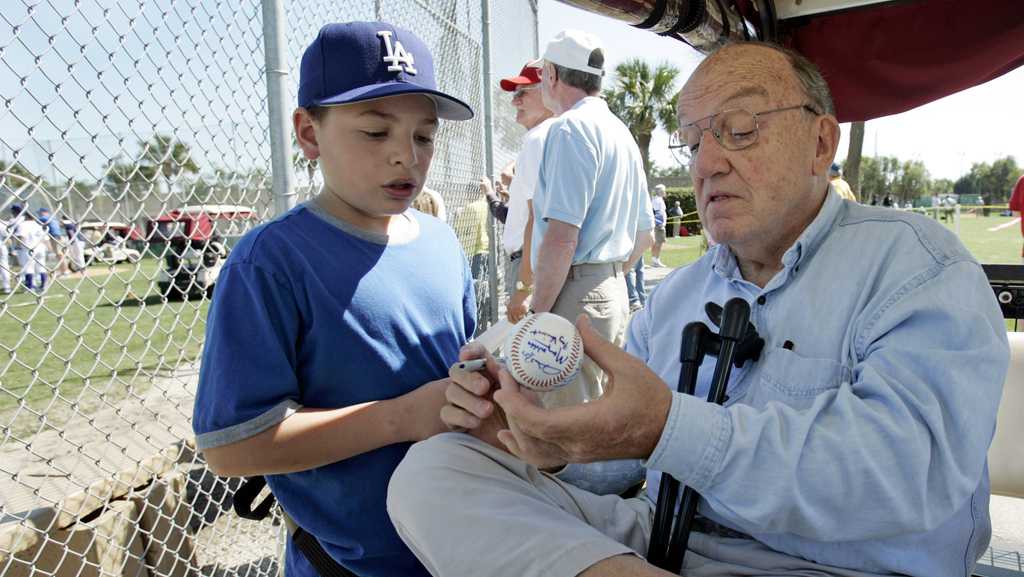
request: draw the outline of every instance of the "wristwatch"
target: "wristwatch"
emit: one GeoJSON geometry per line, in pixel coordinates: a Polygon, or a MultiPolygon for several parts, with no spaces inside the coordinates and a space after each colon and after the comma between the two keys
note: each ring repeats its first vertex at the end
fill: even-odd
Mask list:
{"type": "Polygon", "coordinates": [[[521,280],[517,280],[515,284],[515,290],[518,292],[524,292],[529,295],[533,293],[533,289],[532,285],[525,283],[521,280]]]}

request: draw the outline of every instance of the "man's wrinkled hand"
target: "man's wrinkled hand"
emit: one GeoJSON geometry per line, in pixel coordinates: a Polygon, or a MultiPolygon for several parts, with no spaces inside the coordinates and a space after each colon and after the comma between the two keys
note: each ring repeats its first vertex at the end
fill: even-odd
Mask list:
{"type": "Polygon", "coordinates": [[[595,331],[586,317],[582,315],[576,323],[583,340],[585,353],[603,369],[608,378],[604,394],[595,401],[574,406],[545,409],[523,391],[505,371],[500,377],[501,388],[494,395],[494,400],[505,412],[509,427],[498,434],[498,439],[514,454],[525,461],[538,466],[546,467],[561,463],[579,463],[626,458],[647,459],[661,437],[672,401],[672,395],[668,386],[642,362],[603,338],[595,331]]]}

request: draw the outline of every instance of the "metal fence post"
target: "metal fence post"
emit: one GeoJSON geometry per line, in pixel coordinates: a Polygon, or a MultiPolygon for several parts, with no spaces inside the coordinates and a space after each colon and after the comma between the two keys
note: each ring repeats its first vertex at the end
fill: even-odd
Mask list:
{"type": "MultiPolygon", "coordinates": [[[[483,80],[482,84],[484,111],[484,142],[485,166],[487,177],[493,179],[495,174],[493,143],[493,117],[490,31],[490,0],[481,0],[482,30],[483,80]]],[[[497,235],[497,228],[493,214],[488,210],[488,234],[490,240],[488,254],[490,322],[497,322],[499,309],[498,298],[498,253],[500,244],[497,235]]]]}
{"type": "Polygon", "coordinates": [[[285,22],[283,0],[263,0],[262,4],[265,53],[265,72],[267,85],[268,118],[270,141],[274,210],[278,215],[292,208],[296,203],[295,180],[291,156],[291,145],[289,116],[286,111],[288,69],[285,63],[287,47],[285,36],[285,22]]]}

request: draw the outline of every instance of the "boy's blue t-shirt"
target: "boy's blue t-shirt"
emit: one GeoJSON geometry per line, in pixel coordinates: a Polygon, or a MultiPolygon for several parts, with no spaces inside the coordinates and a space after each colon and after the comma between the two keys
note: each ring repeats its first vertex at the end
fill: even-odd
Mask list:
{"type": "MultiPolygon", "coordinates": [[[[410,209],[406,215],[420,225],[417,237],[402,243],[356,229],[329,216],[312,203],[301,205],[244,236],[233,250],[219,276],[210,310],[193,420],[200,450],[243,440],[274,426],[301,407],[336,408],[400,396],[432,380],[443,378],[475,326],[475,296],[467,263],[455,234],[446,224],[410,209]]],[[[326,466],[293,474],[267,476],[268,482],[279,502],[301,527],[317,537],[330,555],[353,571],[366,576],[429,575],[398,537],[386,513],[386,491],[391,476],[410,444],[394,444],[326,466]]],[[[289,545],[288,575],[315,575],[312,567],[289,545]]]]}

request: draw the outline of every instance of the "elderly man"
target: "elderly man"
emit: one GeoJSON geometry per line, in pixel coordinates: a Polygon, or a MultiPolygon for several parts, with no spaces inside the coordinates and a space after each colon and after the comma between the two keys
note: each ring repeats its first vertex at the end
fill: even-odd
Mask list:
{"type": "MultiPolygon", "coordinates": [[[[826,83],[811,64],[797,55],[766,44],[735,44],[708,57],[688,80],[679,97],[680,136],[688,154],[700,217],[719,244],[691,266],[680,269],[662,283],[630,327],[626,353],[598,337],[585,318],[578,321],[587,353],[609,373],[608,391],[594,403],[551,410],[537,406],[492,362],[486,372],[459,376],[450,388],[443,419],[473,434],[441,434],[413,447],[391,480],[388,509],[403,538],[434,575],[669,575],[644,561],[661,470],[698,491],[702,499],[682,574],[690,576],[773,575],[964,577],[987,546],[989,535],[987,453],[1008,361],[1007,333],[980,266],[946,228],[917,215],[842,202],[827,183],[840,134],[826,83]],[[701,367],[695,396],[676,393],[682,326],[697,319],[713,326],[703,310],[706,302],[722,303],[736,296],[751,302],[751,319],[767,342],[759,360],[732,372],[726,406],[706,402],[713,362],[701,367]],[[555,480],[538,469],[573,462],[629,457],[643,459],[650,470],[647,498],[598,497],[555,480]],[[496,422],[487,393],[496,374],[501,388],[493,396],[508,423],[496,422]]],[[[467,347],[463,357],[481,356],[484,351],[467,347]]]]}
{"type": "Polygon", "coordinates": [[[545,143],[553,114],[544,104],[541,94],[541,61],[530,61],[523,67],[518,75],[500,80],[502,90],[512,93],[512,104],[516,109],[516,122],[527,129],[520,152],[515,162],[515,174],[510,184],[508,207],[502,241],[503,246],[510,259],[507,280],[510,297],[506,316],[515,323],[526,314],[533,284],[531,267],[529,263],[530,255],[529,235],[532,230],[532,205],[545,143]]]}
{"type": "MultiPolygon", "coordinates": [[[[596,36],[576,30],[564,30],[547,45],[544,55],[541,90],[545,106],[560,116],[549,128],[534,203],[533,248],[534,292],[531,303],[531,312],[551,312],[572,320],[585,311],[600,334],[619,345],[624,340],[629,304],[624,274],[650,244],[653,221],[640,151],[628,129],[609,109],[599,96],[605,56],[596,36]]],[[[604,378],[598,366],[588,359],[583,364],[578,382],[546,394],[543,401],[548,407],[574,404],[601,396],[604,378]]]]}

